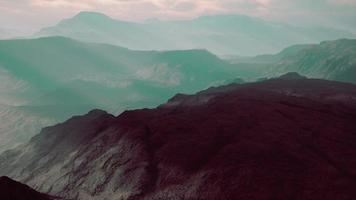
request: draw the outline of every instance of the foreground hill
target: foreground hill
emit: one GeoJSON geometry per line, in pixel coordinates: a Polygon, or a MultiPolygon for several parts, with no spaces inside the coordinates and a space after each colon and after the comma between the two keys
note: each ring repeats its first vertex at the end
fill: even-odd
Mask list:
{"type": "Polygon", "coordinates": [[[80,199],[250,199],[318,199],[322,200],[351,199],[355,196],[356,177],[356,128],[354,124],[356,120],[356,86],[351,84],[304,78],[295,74],[289,74],[281,78],[243,85],[233,84],[222,87],[211,88],[193,95],[177,95],[158,108],[127,111],[116,117],[100,110],[94,110],[83,116],[76,116],[61,124],[43,129],[40,134],[32,138],[30,142],[16,149],[3,153],[0,157],[0,175],[6,175],[22,181],[40,191],[55,195],[80,199]]]}
{"type": "Polygon", "coordinates": [[[0,152],[19,143],[26,141],[43,127],[68,118],[73,115],[85,113],[94,108],[104,109],[114,113],[118,113],[126,109],[157,106],[171,96],[178,92],[192,93],[223,82],[227,79],[234,79],[239,73],[234,66],[227,63],[205,50],[192,50],[160,52],[156,51],[133,51],[119,47],[101,44],[85,43],[62,37],[50,37],[30,40],[0,40],[0,120],[2,124],[0,128],[0,152]]]}
{"type": "Polygon", "coordinates": [[[29,187],[25,185],[10,179],[11,178],[5,177],[0,177],[0,199],[5,200],[53,200],[55,199],[47,195],[39,193],[29,187]]]}
{"type": "Polygon", "coordinates": [[[112,19],[104,14],[91,12],[82,12],[72,18],[63,20],[54,26],[43,29],[35,36],[63,36],[85,41],[112,44],[127,47],[131,49],[148,50],[164,50],[205,48],[218,55],[228,54],[245,55],[256,55],[268,52],[276,52],[283,48],[294,44],[307,43],[311,43],[342,38],[355,38],[355,35],[344,31],[327,28],[313,27],[314,28],[297,27],[285,24],[265,21],[261,19],[240,15],[227,15],[205,16],[190,20],[176,21],[166,21],[152,20],[141,23],[137,23],[112,19]]]}
{"type": "Polygon", "coordinates": [[[240,67],[249,68],[251,72],[260,76],[277,76],[289,72],[296,72],[314,78],[319,78],[347,82],[356,83],[356,40],[348,39],[340,39],[340,40],[320,42],[320,44],[304,45],[300,45],[292,46],[275,55],[266,55],[243,59],[239,58],[231,61],[236,64],[237,62],[240,67]]]}

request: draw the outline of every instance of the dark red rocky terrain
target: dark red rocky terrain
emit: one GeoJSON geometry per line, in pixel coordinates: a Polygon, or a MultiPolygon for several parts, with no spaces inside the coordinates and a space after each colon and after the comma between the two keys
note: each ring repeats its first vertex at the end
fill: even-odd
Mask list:
{"type": "Polygon", "coordinates": [[[66,122],[53,127],[46,128],[27,144],[0,156],[0,175],[7,175],[22,181],[40,191],[68,198],[83,199],[187,199],[292,200],[311,199],[316,200],[355,199],[356,192],[356,86],[351,84],[301,78],[291,78],[275,79],[257,83],[239,85],[235,84],[206,90],[194,95],[177,95],[156,109],[145,109],[125,112],[116,117],[99,110],[93,111],[84,116],[74,117],[66,122]]]}
{"type": "Polygon", "coordinates": [[[37,192],[29,187],[25,185],[15,181],[7,177],[0,177],[0,199],[3,200],[49,200],[54,199],[47,195],[37,192]]]}

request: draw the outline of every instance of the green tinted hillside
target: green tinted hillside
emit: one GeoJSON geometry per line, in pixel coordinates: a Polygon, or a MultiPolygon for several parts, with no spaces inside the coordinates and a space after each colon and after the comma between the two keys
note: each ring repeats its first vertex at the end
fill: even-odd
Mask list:
{"type": "Polygon", "coordinates": [[[271,73],[277,73],[281,74],[286,72],[293,71],[306,75],[310,77],[318,78],[322,78],[339,81],[356,83],[356,40],[341,39],[343,40],[331,41],[323,42],[317,45],[310,45],[306,47],[301,49],[293,54],[288,55],[279,60],[278,63],[275,63],[271,70],[271,73]]]}
{"type": "MultiPolygon", "coordinates": [[[[0,41],[0,63],[3,68],[9,71],[15,76],[39,88],[50,89],[77,79],[81,80],[96,79],[97,82],[115,82],[126,81],[130,79],[142,79],[156,81],[163,80],[173,74],[180,75],[176,78],[183,79],[198,78],[205,81],[204,83],[196,81],[196,84],[201,86],[209,82],[224,79],[228,76],[232,67],[212,54],[204,50],[171,51],[167,52],[149,51],[134,51],[110,45],[84,43],[61,37],[51,37],[29,40],[6,40],[0,41]],[[154,77],[159,70],[161,77],[154,77]]],[[[194,83],[191,87],[195,87],[194,83]]]]}
{"type": "Polygon", "coordinates": [[[232,80],[239,75],[239,70],[233,65],[227,63],[205,50],[167,51],[134,51],[119,47],[105,44],[85,43],[62,37],[49,37],[47,38],[20,40],[0,40],[0,79],[2,83],[0,90],[0,104],[3,108],[0,112],[0,120],[4,123],[0,129],[0,141],[6,141],[6,147],[23,142],[35,134],[47,123],[59,122],[73,115],[81,114],[95,108],[101,108],[117,114],[123,110],[147,107],[154,107],[164,102],[176,93],[192,93],[205,88],[232,80]],[[1,140],[1,135],[7,135],[7,140],[1,140]],[[12,130],[10,135],[4,133],[12,130]],[[32,116],[30,121],[27,117],[32,116]]]}
{"type": "Polygon", "coordinates": [[[338,40],[321,42],[320,44],[301,45],[297,45],[289,47],[277,54],[273,55],[264,55],[247,58],[236,58],[230,59],[230,62],[235,64],[240,69],[244,68],[250,74],[254,73],[256,77],[273,77],[290,72],[297,72],[303,75],[313,78],[318,78],[334,80],[346,82],[356,83],[356,40],[348,39],[342,39],[338,40]]]}

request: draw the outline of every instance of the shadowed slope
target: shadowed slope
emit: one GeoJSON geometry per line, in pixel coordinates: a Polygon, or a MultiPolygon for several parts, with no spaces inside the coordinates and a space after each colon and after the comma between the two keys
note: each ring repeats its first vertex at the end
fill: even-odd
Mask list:
{"type": "Polygon", "coordinates": [[[298,78],[277,79],[256,83],[239,85],[235,84],[209,89],[193,95],[178,94],[166,103],[155,109],[145,109],[125,112],[118,117],[114,117],[101,111],[95,111],[80,117],[75,117],[64,123],[45,129],[29,143],[18,149],[0,155],[0,173],[22,180],[40,191],[67,197],[78,197],[78,199],[119,199],[249,199],[291,199],[300,200],[309,198],[318,200],[351,199],[355,196],[356,178],[356,130],[354,124],[356,117],[356,85],[321,80],[303,79],[298,78]]]}

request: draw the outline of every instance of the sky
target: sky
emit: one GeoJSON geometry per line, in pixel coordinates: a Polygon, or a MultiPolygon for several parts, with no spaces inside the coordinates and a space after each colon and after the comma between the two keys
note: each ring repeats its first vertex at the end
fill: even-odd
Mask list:
{"type": "Polygon", "coordinates": [[[153,18],[162,20],[181,19],[188,19],[204,15],[227,14],[241,14],[260,17],[267,20],[278,21],[298,25],[328,26],[356,31],[356,0],[0,0],[0,31],[11,30],[21,32],[34,32],[43,27],[54,25],[63,19],[71,17],[81,11],[95,11],[104,13],[116,19],[135,21],[142,21],[153,18]]]}

